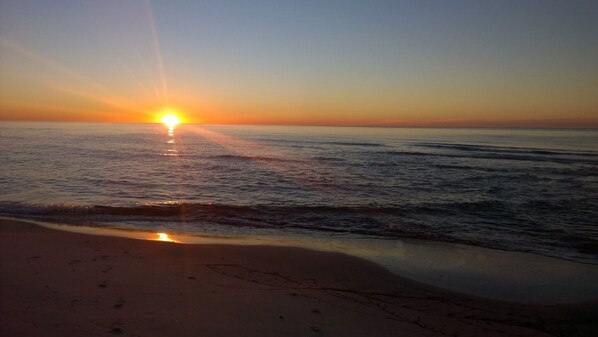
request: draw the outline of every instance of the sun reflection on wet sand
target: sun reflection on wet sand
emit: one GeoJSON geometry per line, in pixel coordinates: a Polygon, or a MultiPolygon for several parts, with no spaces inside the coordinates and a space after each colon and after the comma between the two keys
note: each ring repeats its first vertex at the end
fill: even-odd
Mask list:
{"type": "Polygon", "coordinates": [[[157,241],[172,242],[177,242],[177,241],[169,237],[170,236],[166,233],[156,233],[157,237],[155,240],[157,241]]]}

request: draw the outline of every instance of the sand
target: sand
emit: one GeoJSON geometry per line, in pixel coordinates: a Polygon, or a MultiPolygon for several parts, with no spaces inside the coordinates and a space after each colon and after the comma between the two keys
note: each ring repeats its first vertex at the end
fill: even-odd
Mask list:
{"type": "Polygon", "coordinates": [[[0,220],[0,336],[349,336],[591,336],[598,335],[598,303],[590,302],[572,305],[527,305],[476,298],[431,287],[402,278],[371,262],[340,253],[322,252],[290,247],[224,245],[208,244],[195,245],[81,234],[55,230],[20,221],[0,220]]]}

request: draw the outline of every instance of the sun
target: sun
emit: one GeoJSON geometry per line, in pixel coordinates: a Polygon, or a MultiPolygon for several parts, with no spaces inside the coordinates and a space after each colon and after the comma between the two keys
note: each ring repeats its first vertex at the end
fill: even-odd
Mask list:
{"type": "Polygon", "coordinates": [[[169,128],[173,128],[182,121],[174,114],[172,113],[168,113],[161,118],[161,122],[168,126],[169,128]]]}

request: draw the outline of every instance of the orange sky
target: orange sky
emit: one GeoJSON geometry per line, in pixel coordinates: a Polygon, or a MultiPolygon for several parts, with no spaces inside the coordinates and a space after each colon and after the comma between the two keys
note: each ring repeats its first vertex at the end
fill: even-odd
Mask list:
{"type": "Polygon", "coordinates": [[[208,2],[205,7],[180,1],[162,2],[132,1],[115,6],[99,3],[69,3],[57,8],[44,1],[23,3],[0,3],[0,12],[5,13],[0,28],[0,119],[40,121],[157,122],[165,107],[174,108],[185,122],[215,124],[252,124],[540,127],[598,127],[598,76],[594,49],[588,47],[596,38],[598,28],[589,13],[597,8],[572,8],[553,4],[538,8],[531,2],[521,2],[532,14],[525,16],[506,5],[456,3],[443,7],[442,16],[432,4],[365,4],[356,2],[344,9],[328,5],[302,4],[297,8],[231,5],[208,2]],[[212,14],[200,20],[206,11],[212,14]]]}

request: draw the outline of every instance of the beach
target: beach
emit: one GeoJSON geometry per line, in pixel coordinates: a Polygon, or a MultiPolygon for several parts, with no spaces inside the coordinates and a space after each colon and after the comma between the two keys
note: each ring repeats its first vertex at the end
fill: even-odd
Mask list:
{"type": "Polygon", "coordinates": [[[1,269],[0,336],[166,336],[399,336],[507,336],[594,335],[598,330],[595,318],[598,306],[596,302],[565,305],[526,305],[471,297],[417,283],[400,277],[373,263],[343,254],[288,247],[199,244],[186,244],[73,233],[45,228],[22,221],[0,220],[0,261],[1,269]]]}
{"type": "Polygon", "coordinates": [[[96,1],[0,1],[0,337],[158,336],[273,337],[288,336],[391,337],[598,336],[598,101],[596,97],[598,22],[598,1],[480,1],[96,1]]]}

